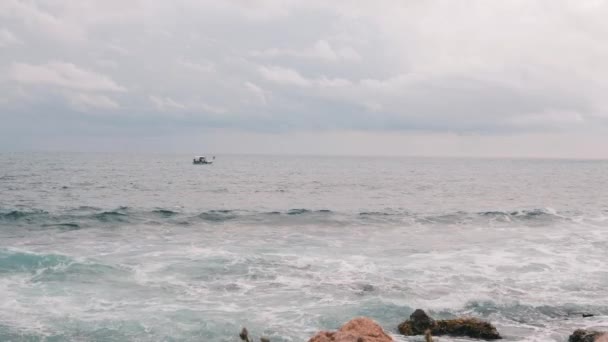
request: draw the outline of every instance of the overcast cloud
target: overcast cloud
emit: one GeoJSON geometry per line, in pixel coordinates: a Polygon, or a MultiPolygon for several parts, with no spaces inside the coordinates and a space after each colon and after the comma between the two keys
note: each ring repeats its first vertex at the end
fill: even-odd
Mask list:
{"type": "Polygon", "coordinates": [[[284,1],[274,0],[168,0],[1,0],[0,11],[0,150],[136,150],[283,153],[395,154],[563,157],[608,157],[608,0],[521,0],[499,1],[475,0],[284,1]]]}

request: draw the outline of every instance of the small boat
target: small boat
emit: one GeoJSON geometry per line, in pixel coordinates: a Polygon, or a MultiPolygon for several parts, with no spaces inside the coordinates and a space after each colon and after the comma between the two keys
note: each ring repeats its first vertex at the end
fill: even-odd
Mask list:
{"type": "Polygon", "coordinates": [[[215,156],[214,156],[210,159],[204,156],[195,156],[193,160],[193,164],[197,165],[201,165],[212,164],[215,159],[215,156]]]}

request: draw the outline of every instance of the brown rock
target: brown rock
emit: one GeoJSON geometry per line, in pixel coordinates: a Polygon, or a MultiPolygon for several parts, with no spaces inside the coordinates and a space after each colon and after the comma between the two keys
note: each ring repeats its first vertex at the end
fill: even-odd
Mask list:
{"type": "Polygon", "coordinates": [[[488,340],[500,339],[501,337],[494,326],[487,322],[474,318],[460,318],[448,320],[442,320],[436,321],[429,317],[423,310],[418,309],[409,317],[411,318],[400,324],[398,328],[401,334],[408,336],[415,335],[423,335],[428,328],[431,334],[437,336],[446,335],[458,337],[466,337],[483,339],[488,340]]]}
{"type": "Polygon", "coordinates": [[[318,333],[307,342],[391,342],[394,340],[375,322],[368,318],[356,318],[346,323],[337,331],[333,332],[323,331],[318,333]]]}
{"type": "Polygon", "coordinates": [[[574,331],[574,333],[569,337],[568,341],[571,342],[608,342],[608,333],[602,332],[579,329],[579,330],[574,331]]]}

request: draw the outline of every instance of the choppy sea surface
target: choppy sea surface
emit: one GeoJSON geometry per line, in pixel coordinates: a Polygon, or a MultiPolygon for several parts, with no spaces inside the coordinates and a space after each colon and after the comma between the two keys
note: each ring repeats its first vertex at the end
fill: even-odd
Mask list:
{"type": "Polygon", "coordinates": [[[376,319],[401,342],[395,327],[419,307],[438,318],[469,314],[492,321],[507,341],[564,341],[575,328],[595,327],[608,329],[608,161],[318,157],[218,156],[214,165],[191,165],[191,156],[163,155],[26,153],[0,155],[0,341],[237,341],[240,328],[246,326],[255,336],[266,335],[273,341],[305,341],[319,329],[334,328],[360,314],[376,319]],[[582,312],[596,315],[584,319],[582,312]]]}

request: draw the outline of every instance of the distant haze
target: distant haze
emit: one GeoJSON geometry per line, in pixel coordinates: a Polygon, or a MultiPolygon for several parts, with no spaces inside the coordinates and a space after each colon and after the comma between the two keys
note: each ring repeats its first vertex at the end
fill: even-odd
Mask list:
{"type": "Polygon", "coordinates": [[[523,0],[501,1],[471,0],[396,0],[362,1],[228,0],[224,1],[184,0],[167,1],[153,0],[1,0],[0,5],[0,151],[118,151],[141,152],[400,155],[511,157],[608,158],[608,0],[523,0]]]}

